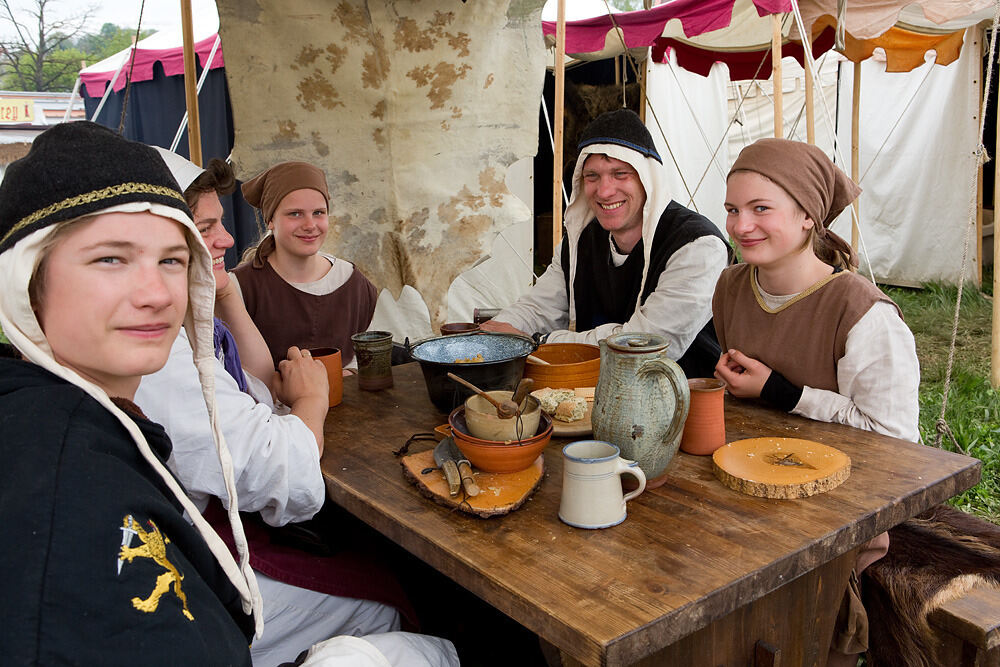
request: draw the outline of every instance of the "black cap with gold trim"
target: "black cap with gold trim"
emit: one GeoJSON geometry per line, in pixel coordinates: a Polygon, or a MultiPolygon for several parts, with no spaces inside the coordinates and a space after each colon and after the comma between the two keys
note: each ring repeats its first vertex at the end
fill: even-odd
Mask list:
{"type": "Polygon", "coordinates": [[[124,139],[105,127],[88,121],[57,124],[36,137],[27,156],[12,163],[7,169],[0,187],[0,252],[6,251],[19,240],[37,229],[130,202],[152,202],[176,208],[190,217],[190,212],[173,176],[156,150],[144,144],[124,139]]]}

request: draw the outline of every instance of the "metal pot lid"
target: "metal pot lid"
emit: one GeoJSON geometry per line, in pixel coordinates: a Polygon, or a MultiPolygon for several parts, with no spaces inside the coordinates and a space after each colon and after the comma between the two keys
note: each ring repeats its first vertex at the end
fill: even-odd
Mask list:
{"type": "Polygon", "coordinates": [[[513,334],[486,332],[479,332],[430,338],[412,345],[411,356],[419,361],[448,364],[461,363],[475,364],[500,362],[527,356],[535,349],[535,344],[530,338],[513,334]],[[482,361],[459,361],[464,360],[475,359],[482,354],[482,361]]]}
{"type": "Polygon", "coordinates": [[[607,346],[617,351],[633,353],[644,353],[660,351],[670,345],[665,336],[657,334],[642,332],[626,332],[609,336],[606,340],[607,346]]]}

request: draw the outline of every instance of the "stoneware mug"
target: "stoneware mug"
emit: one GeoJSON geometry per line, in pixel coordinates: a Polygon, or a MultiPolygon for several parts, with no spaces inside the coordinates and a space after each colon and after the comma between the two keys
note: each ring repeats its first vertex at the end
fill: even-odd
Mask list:
{"type": "Polygon", "coordinates": [[[358,367],[358,381],[360,390],[375,391],[392,387],[393,379],[391,367],[392,342],[392,333],[385,331],[366,331],[351,336],[358,367]]]}
{"type": "Polygon", "coordinates": [[[619,448],[611,443],[594,440],[572,442],[563,448],[564,465],[562,490],[559,517],[563,522],[578,528],[597,529],[618,525],[627,517],[626,503],[643,492],[646,484],[645,475],[636,462],[621,458],[619,448]],[[638,479],[638,488],[624,496],[620,479],[623,473],[631,474],[638,479]]]}
{"type": "Polygon", "coordinates": [[[343,381],[342,358],[340,348],[314,348],[309,351],[312,357],[322,363],[326,369],[329,383],[329,407],[335,407],[341,403],[343,394],[343,381]]]}

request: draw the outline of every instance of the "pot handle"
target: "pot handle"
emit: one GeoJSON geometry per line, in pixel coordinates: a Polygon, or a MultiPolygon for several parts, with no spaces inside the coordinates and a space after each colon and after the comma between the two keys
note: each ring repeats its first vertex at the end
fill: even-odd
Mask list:
{"type": "MultiPolygon", "coordinates": [[[[664,437],[664,442],[673,442],[680,437],[685,423],[690,405],[690,400],[681,400],[685,395],[689,395],[689,390],[686,380],[682,385],[679,381],[675,367],[679,373],[679,367],[672,363],[670,365],[661,359],[654,359],[644,362],[636,371],[636,377],[645,378],[651,374],[657,374],[661,385],[668,381],[676,399],[674,413],[667,433],[664,437]]],[[[665,387],[661,390],[666,394],[668,389],[665,387]]]]}

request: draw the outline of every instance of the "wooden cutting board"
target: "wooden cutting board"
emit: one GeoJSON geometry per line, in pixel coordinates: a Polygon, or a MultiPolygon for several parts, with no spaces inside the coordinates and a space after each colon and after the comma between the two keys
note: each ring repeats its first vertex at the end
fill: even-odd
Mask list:
{"type": "Polygon", "coordinates": [[[535,462],[525,470],[513,473],[490,473],[474,470],[475,481],[481,491],[476,497],[467,497],[463,488],[456,497],[450,496],[447,482],[443,473],[436,465],[433,458],[433,449],[403,457],[401,463],[404,477],[416,486],[420,493],[441,505],[484,518],[506,514],[520,507],[538,487],[544,476],[544,454],[539,455],[535,462]]]}
{"type": "Polygon", "coordinates": [[[850,476],[851,459],[838,449],[813,441],[791,438],[772,437],[738,440],[723,446],[713,453],[713,467],[717,478],[729,488],[754,496],[783,499],[807,497],[836,488],[850,476]]]}

